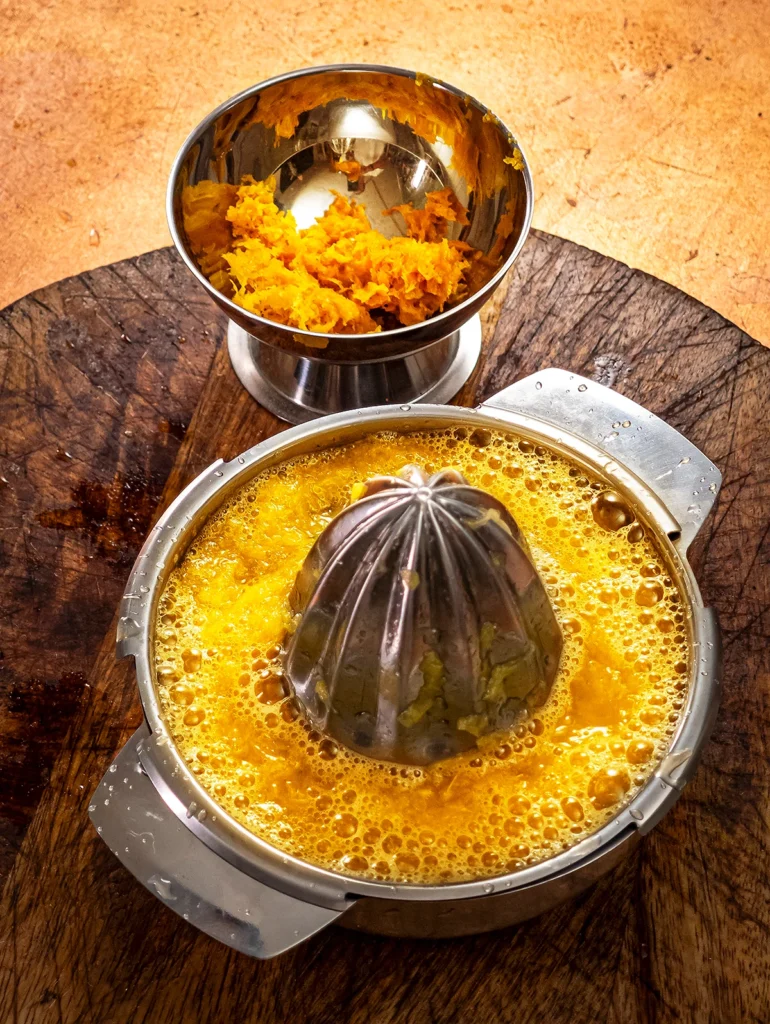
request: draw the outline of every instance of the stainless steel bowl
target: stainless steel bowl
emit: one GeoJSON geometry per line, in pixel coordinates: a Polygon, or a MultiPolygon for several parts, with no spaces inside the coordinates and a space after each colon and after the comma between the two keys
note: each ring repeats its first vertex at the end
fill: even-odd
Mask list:
{"type": "Polygon", "coordinates": [[[335,65],[305,69],[258,84],[225,102],[204,119],[183,145],[172,168],[167,197],[167,214],[173,241],[187,266],[230,319],[229,346],[235,370],[249,391],[276,414],[295,423],[319,414],[377,404],[449,400],[470,375],[480,350],[480,325],[475,316],[499,284],[525,242],[532,216],[533,188],[528,165],[514,136],[485,106],[450,85],[410,71],[374,65],[335,65]],[[333,190],[350,193],[364,205],[373,226],[387,235],[399,234],[398,221],[382,211],[404,202],[422,206],[426,193],[449,185],[470,212],[468,226],[451,225],[450,238],[460,238],[495,259],[496,268],[471,296],[420,324],[366,335],[321,335],[271,322],[244,309],[212,285],[199,266],[185,227],[182,200],[184,188],[206,181],[239,184],[246,173],[259,180],[276,175],[276,202],[293,213],[300,227],[308,226],[329,207],[333,190]],[[355,182],[331,165],[342,160],[354,160],[368,170],[355,182]]]}
{"type": "Polygon", "coordinates": [[[643,408],[603,386],[561,370],[550,369],[518,382],[475,409],[435,406],[399,409],[381,408],[337,415],[269,438],[230,463],[214,463],[177,498],[152,531],[133,568],[123,600],[118,632],[118,656],[133,656],[146,721],[119,754],[94,795],[90,808],[91,820],[115,854],[141,882],[181,916],[227,944],[258,957],[275,956],[332,922],[384,934],[441,937],[495,929],[526,919],[583,890],[613,866],[666,813],[692,775],[717,711],[720,667],[719,631],[713,613],[704,607],[685,553],[715,501],[721,478],[715,466],[682,435],[643,408]],[[153,661],[156,606],[168,576],[208,516],[259,471],[284,459],[349,441],[378,430],[418,430],[451,424],[502,429],[547,446],[607,478],[632,504],[638,518],[652,531],[686,599],[692,662],[687,703],[667,753],[644,787],[612,820],[567,851],[518,872],[491,879],[440,886],[396,885],[345,877],[281,853],[232,819],[199,784],[169,736],[160,711],[153,661]]]}

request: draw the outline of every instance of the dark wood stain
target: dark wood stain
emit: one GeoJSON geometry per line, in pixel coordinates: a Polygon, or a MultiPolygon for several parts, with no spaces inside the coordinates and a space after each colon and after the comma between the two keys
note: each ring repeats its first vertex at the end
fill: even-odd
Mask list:
{"type": "Polygon", "coordinates": [[[7,876],[68,731],[89,691],[83,686],[121,594],[130,565],[149,528],[211,364],[221,322],[211,306],[180,288],[186,274],[165,257],[151,254],[137,260],[88,273],[43,289],[0,313],[0,571],[3,575],[0,601],[0,775],[0,878],[7,876]],[[178,424],[173,432],[159,433],[160,421],[178,424]],[[181,331],[195,343],[178,347],[181,331]]]}
{"type": "Polygon", "coordinates": [[[86,675],[81,672],[67,672],[55,681],[38,677],[20,680],[11,678],[3,658],[0,662],[0,683],[6,695],[2,727],[3,742],[0,746],[0,789],[3,812],[0,818],[0,857],[6,854],[10,860],[18,847],[28,824],[28,808],[37,804],[49,780],[52,761],[49,750],[58,750],[65,737],[72,715],[88,684],[86,675]]]}
{"type": "Polygon", "coordinates": [[[18,764],[28,764],[34,794],[10,799],[0,776],[0,823],[17,822],[0,913],[0,1019],[29,1022],[115,1022],[258,1021],[267,1024],[467,1024],[638,1024],[764,1022],[770,1021],[770,906],[766,876],[770,790],[770,613],[770,462],[765,410],[770,402],[770,353],[717,314],[659,281],[567,242],[534,232],[516,265],[498,318],[488,312],[483,362],[457,400],[470,405],[547,364],[566,367],[611,385],[674,423],[721,467],[725,485],[693,557],[705,598],[719,612],[725,639],[724,695],[719,720],[697,776],[673,811],[617,870],[579,898],[513,930],[444,942],[397,941],[330,929],[274,962],[254,962],[195,932],[136,883],[97,837],[86,819],[89,796],[116,751],[141,718],[131,664],[114,660],[114,625],[108,628],[128,568],[117,548],[133,549],[159,510],[215,457],[229,458],[283,427],[249,398],[233,376],[223,347],[211,361],[223,322],[168,249],[36,292],[0,314],[0,358],[5,360],[0,508],[0,650],[0,752],[11,734],[18,764]],[[143,481],[126,505],[123,481],[143,481]],[[94,492],[79,490],[82,480],[98,484],[94,492]]]}
{"type": "Polygon", "coordinates": [[[185,434],[187,430],[188,424],[179,420],[169,420],[165,419],[160,421],[158,428],[159,432],[169,434],[177,440],[181,442],[184,438],[185,434]]]}
{"type": "Polygon", "coordinates": [[[96,481],[80,481],[71,491],[73,506],[42,511],[36,517],[43,528],[80,531],[92,541],[97,551],[107,559],[130,567],[143,542],[162,494],[163,481],[158,481],[153,487],[143,476],[118,474],[108,486],[96,481]]]}

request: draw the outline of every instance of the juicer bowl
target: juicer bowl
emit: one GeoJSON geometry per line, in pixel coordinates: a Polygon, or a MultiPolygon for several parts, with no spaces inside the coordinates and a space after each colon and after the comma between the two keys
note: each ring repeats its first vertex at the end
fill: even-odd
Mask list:
{"type": "Polygon", "coordinates": [[[721,480],[718,469],[682,435],[642,407],[607,388],[566,371],[550,369],[521,380],[475,409],[427,405],[394,409],[385,407],[337,415],[272,436],[229,463],[215,462],[176,499],[154,527],[133,568],[122,603],[117,636],[118,656],[133,656],[145,720],[114,761],[94,795],[89,810],[93,824],[121,862],[171,909],[230,946],[261,958],[275,956],[335,921],[353,928],[392,935],[440,937],[468,934],[507,926],[534,916],[577,894],[613,867],[669,810],[692,775],[717,712],[720,671],[719,631],[714,614],[704,606],[686,553],[714,503],[721,480]],[[682,595],[691,653],[687,701],[667,752],[643,787],[608,822],[565,851],[517,871],[475,881],[438,885],[392,884],[347,876],[284,854],[234,820],[199,783],[169,735],[160,707],[153,657],[156,611],[165,583],[204,523],[233,493],[269,466],[384,430],[416,431],[449,426],[503,430],[551,449],[602,478],[630,504],[638,521],[652,534],[682,595]]]}
{"type": "MultiPolygon", "coordinates": [[[[230,352],[238,377],[255,396],[280,417],[296,422],[324,413],[374,404],[448,400],[468,377],[478,357],[481,335],[476,322],[460,337],[460,332],[497,288],[525,242],[532,216],[533,186],[526,159],[511,132],[483,105],[450,85],[411,71],[374,65],[336,65],[300,70],[251,87],[218,107],[191,133],[176,158],[168,185],[167,216],[174,244],[188,267],[230,320],[230,352]],[[388,237],[406,232],[400,215],[386,216],[384,211],[405,202],[421,208],[428,192],[450,187],[468,210],[468,225],[450,224],[448,238],[463,240],[488,257],[488,267],[464,300],[421,323],[369,334],[321,334],[272,322],[244,309],[213,284],[202,268],[184,218],[184,190],[204,182],[238,185],[246,174],[260,180],[275,175],[277,206],[292,212],[300,228],[309,227],[328,207],[336,190],[363,204],[373,227],[388,237]]],[[[221,244],[226,245],[230,227],[221,210],[221,244]]]]}

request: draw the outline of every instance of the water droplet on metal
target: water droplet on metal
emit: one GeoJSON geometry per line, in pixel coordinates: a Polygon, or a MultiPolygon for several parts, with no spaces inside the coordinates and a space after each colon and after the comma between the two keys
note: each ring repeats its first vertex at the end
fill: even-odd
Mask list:
{"type": "Polygon", "coordinates": [[[542,388],[542,384],[539,380],[535,383],[535,387],[537,390],[541,390],[542,388]]]}
{"type": "Polygon", "coordinates": [[[587,389],[587,385],[581,383],[578,387],[578,391],[581,392],[585,392],[587,389]]]}
{"type": "Polygon", "coordinates": [[[171,881],[158,875],[152,875],[148,880],[148,885],[152,885],[161,899],[168,901],[175,901],[177,897],[173,893],[171,881]]]}
{"type": "Polygon", "coordinates": [[[692,755],[692,750],[687,748],[682,750],[669,753],[662,761],[658,770],[657,774],[663,782],[673,786],[677,786],[678,782],[671,777],[671,773],[689,760],[692,755]]]}
{"type": "Polygon", "coordinates": [[[140,634],[141,628],[135,619],[126,616],[122,616],[119,621],[118,630],[118,640],[123,640],[130,639],[140,634]]]}

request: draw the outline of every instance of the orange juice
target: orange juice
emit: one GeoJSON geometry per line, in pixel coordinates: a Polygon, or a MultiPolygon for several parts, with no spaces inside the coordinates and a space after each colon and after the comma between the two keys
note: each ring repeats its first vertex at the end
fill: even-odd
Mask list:
{"type": "Polygon", "coordinates": [[[567,849],[603,825],[639,790],[665,752],[687,697],[690,652],[684,598],[650,533],[638,521],[609,530],[600,497],[609,485],[555,453],[502,432],[456,428],[426,432],[373,434],[357,442],[291,460],[258,474],[206,523],[167,583],[158,608],[155,656],[162,710],[172,737],[201,783],[231,816],[282,851],[328,869],[363,878],[427,884],[467,881],[517,870],[567,849]],[[561,625],[565,649],[548,703],[509,732],[481,739],[479,749],[422,768],[406,767],[376,760],[343,749],[306,723],[282,676],[281,656],[293,622],[288,599],[297,572],[318,534],[351,499],[358,483],[374,475],[397,473],[407,463],[433,472],[450,465],[504,502],[524,533],[561,625]]]}

